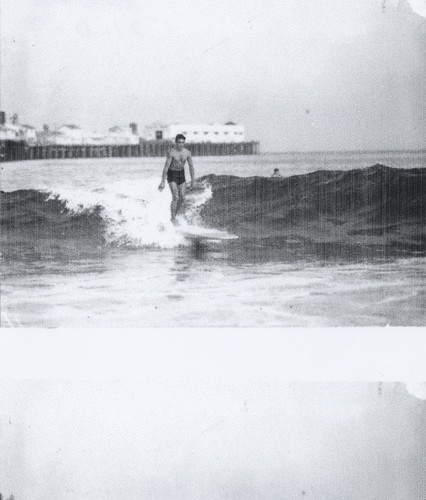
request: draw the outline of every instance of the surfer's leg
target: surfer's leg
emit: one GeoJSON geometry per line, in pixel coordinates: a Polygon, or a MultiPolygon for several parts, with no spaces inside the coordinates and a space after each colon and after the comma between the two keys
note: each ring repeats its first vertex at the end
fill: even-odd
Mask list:
{"type": "Polygon", "coordinates": [[[181,208],[183,204],[185,199],[186,189],[186,183],[184,182],[177,186],[178,188],[178,195],[179,195],[177,204],[176,213],[178,213],[181,208]]]}
{"type": "Polygon", "coordinates": [[[172,196],[171,209],[171,220],[174,221],[176,216],[179,196],[178,188],[176,183],[174,182],[170,182],[169,185],[171,192],[172,196]]]}

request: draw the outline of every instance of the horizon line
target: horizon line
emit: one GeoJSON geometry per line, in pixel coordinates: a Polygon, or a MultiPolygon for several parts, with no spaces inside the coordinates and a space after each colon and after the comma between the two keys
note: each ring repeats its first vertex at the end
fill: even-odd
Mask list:
{"type": "Polygon", "coordinates": [[[426,147],[421,149],[370,149],[349,149],[311,150],[272,150],[260,151],[257,155],[268,154],[289,154],[312,153],[375,153],[398,152],[409,152],[426,153],[426,147]]]}

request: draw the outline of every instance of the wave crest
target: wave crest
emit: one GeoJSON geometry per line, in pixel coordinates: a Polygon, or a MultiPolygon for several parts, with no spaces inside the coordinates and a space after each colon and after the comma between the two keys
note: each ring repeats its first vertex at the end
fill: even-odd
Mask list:
{"type": "MultiPolygon", "coordinates": [[[[308,174],[282,178],[251,177],[247,178],[225,175],[208,175],[198,180],[196,189],[188,193],[185,216],[191,224],[226,230],[240,236],[235,245],[253,245],[279,249],[298,244],[302,251],[308,245],[337,244],[396,248],[426,254],[426,169],[398,169],[375,165],[369,168],[346,171],[318,171],[308,174]]],[[[170,222],[170,196],[168,192],[158,193],[158,179],[150,178],[134,184],[126,179],[92,189],[59,187],[48,192],[33,190],[22,190],[1,194],[1,224],[3,232],[20,231],[35,238],[82,238],[114,246],[171,248],[185,243],[184,238],[170,222]]]]}
{"type": "Polygon", "coordinates": [[[347,244],[382,244],[412,245],[423,252],[426,248],[426,169],[396,169],[377,164],[369,168],[346,171],[318,171],[304,175],[280,178],[220,176],[210,175],[202,179],[212,185],[213,196],[203,207],[201,214],[205,222],[219,228],[224,228],[245,238],[269,240],[277,239],[307,241],[320,243],[331,242],[343,242],[347,244]]]}
{"type": "MultiPolygon", "coordinates": [[[[112,246],[139,247],[153,247],[169,248],[186,243],[183,237],[170,222],[170,200],[165,193],[158,193],[158,179],[143,180],[140,185],[130,184],[126,181],[119,181],[103,187],[91,189],[59,188],[47,192],[35,190],[21,190],[2,194],[1,204],[2,212],[0,223],[4,230],[19,230],[37,237],[64,237],[81,238],[99,241],[112,246]]],[[[207,185],[201,184],[197,190],[187,196],[186,217],[192,222],[198,221],[200,208],[211,195],[211,191],[207,185]]]]}

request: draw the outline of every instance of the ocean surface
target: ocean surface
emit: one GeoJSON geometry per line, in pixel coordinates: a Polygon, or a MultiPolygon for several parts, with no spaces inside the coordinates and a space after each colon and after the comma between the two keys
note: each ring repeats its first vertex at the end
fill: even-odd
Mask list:
{"type": "Polygon", "coordinates": [[[164,158],[88,159],[36,161],[1,163],[1,327],[185,327],[258,326],[303,327],[348,326],[421,326],[426,324],[426,152],[275,153],[255,156],[195,157],[196,188],[188,194],[186,207],[180,223],[219,229],[238,235],[237,241],[195,243],[184,238],[169,221],[170,192],[158,192],[164,158]],[[271,179],[272,169],[279,168],[283,178],[271,179]]]}

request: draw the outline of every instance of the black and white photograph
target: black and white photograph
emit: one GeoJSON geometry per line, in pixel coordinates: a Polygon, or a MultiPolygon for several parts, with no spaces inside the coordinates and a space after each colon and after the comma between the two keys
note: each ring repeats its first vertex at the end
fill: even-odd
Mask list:
{"type": "Polygon", "coordinates": [[[0,500],[85,500],[426,500],[426,147],[426,0],[178,0],[0,0],[0,500]]]}
{"type": "Polygon", "coordinates": [[[1,326],[6,328],[237,327],[425,326],[426,167],[426,4],[424,0],[376,0],[196,1],[92,0],[1,0],[1,107],[0,139],[1,169],[1,326]]]}

